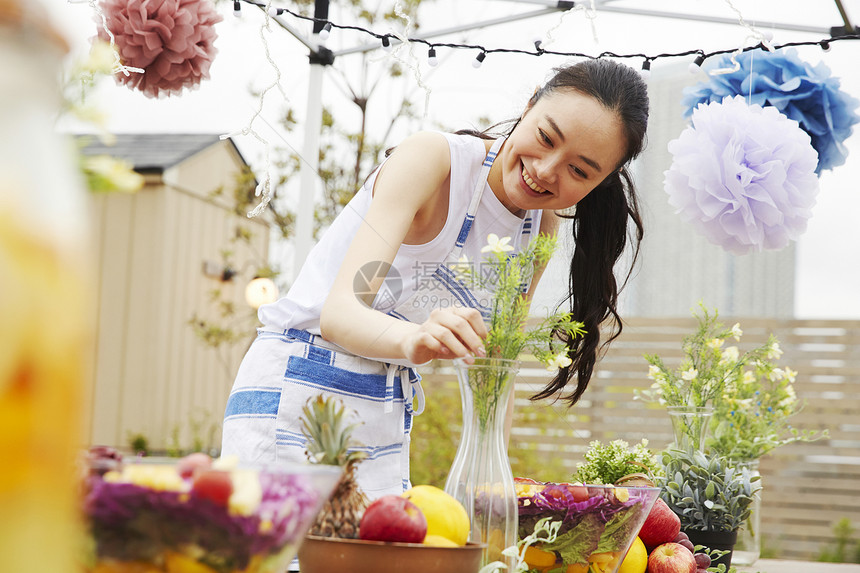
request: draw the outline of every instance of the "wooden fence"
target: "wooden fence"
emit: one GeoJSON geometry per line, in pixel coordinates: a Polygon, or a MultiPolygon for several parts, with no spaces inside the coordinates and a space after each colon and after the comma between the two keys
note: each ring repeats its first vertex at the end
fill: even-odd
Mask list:
{"type": "MultiPolygon", "coordinates": [[[[760,465],[763,487],[762,530],[766,548],[785,558],[812,559],[833,540],[833,524],[842,518],[849,518],[856,528],[860,521],[860,321],[750,319],[719,317],[728,326],[739,321],[745,333],[739,346],[742,351],[763,344],[771,332],[777,336],[784,353],[779,362],[799,372],[794,388],[806,407],[791,421],[799,429],[829,430],[828,439],[785,446],[764,457],[760,465]]],[[[681,339],[695,328],[695,320],[638,318],[628,321],[621,337],[614,342],[599,364],[589,389],[575,407],[568,409],[563,402],[530,402],[528,397],[549,380],[549,374],[539,363],[525,362],[516,383],[517,412],[511,439],[511,455],[516,471],[547,480],[567,481],[592,440],[608,441],[621,438],[632,444],[646,437],[652,450],[663,449],[672,439],[671,425],[663,407],[634,400],[634,389],[647,389],[652,381],[646,377],[648,367],[643,354],[660,354],[670,368],[681,360],[681,339]],[[524,470],[517,459],[526,460],[533,471],[524,470]]],[[[434,364],[422,371],[428,400],[437,400],[457,391],[450,365],[434,364]]],[[[416,432],[422,422],[416,419],[416,432]]]]}

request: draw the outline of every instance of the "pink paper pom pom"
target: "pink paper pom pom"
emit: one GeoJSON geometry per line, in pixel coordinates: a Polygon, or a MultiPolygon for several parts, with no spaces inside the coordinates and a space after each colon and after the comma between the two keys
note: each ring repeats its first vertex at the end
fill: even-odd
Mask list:
{"type": "Polygon", "coordinates": [[[770,106],[749,105],[741,95],[706,104],[700,104],[692,113],[692,125],[667,147],[673,156],[673,164],[665,173],[664,188],[671,204],[681,216],[712,242],[735,254],[745,254],[754,250],[784,248],[805,231],[818,190],[818,179],[815,172],[818,158],[809,136],[797,123],[770,106]]]}
{"type": "MultiPolygon", "coordinates": [[[[144,73],[115,74],[117,81],[142,92],[149,97],[180,94],[184,88],[197,87],[202,79],[209,79],[209,68],[217,52],[214,42],[217,37],[214,25],[223,19],[210,0],[101,0],[101,8],[112,34],[123,65],[145,69],[144,73]]],[[[105,41],[110,40],[104,28],[99,28],[98,36],[105,41]]]]}

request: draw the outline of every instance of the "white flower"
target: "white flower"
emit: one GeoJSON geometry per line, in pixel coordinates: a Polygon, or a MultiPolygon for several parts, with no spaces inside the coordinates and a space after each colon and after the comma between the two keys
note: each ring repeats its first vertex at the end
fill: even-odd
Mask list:
{"type": "Polygon", "coordinates": [[[650,365],[647,377],[651,379],[657,380],[662,377],[662,372],[660,368],[654,365],[650,365]]]}
{"type": "Polygon", "coordinates": [[[770,376],[771,380],[777,381],[782,380],[785,376],[785,372],[780,368],[774,368],[770,376]]]}
{"type": "Polygon", "coordinates": [[[738,347],[734,346],[730,346],[723,350],[721,358],[720,363],[724,364],[737,362],[739,356],[739,352],[738,347]]]}
{"type": "Polygon", "coordinates": [[[744,383],[750,384],[756,380],[756,377],[753,371],[748,370],[744,372],[743,379],[744,383]]]}
{"type": "Polygon", "coordinates": [[[698,376],[698,372],[695,368],[690,368],[682,373],[681,376],[683,380],[690,381],[694,380],[698,376]]]}
{"type": "Polygon", "coordinates": [[[489,233],[487,240],[487,244],[481,250],[482,253],[487,252],[491,252],[499,254],[504,254],[502,253],[513,251],[514,247],[508,244],[511,240],[510,237],[499,238],[495,233],[489,233]]]}
{"type": "Polygon", "coordinates": [[[794,383],[796,378],[797,372],[792,370],[791,368],[786,367],[784,371],[785,377],[790,383],[794,383]]]}
{"type": "Polygon", "coordinates": [[[709,509],[713,508],[714,504],[715,503],[711,500],[705,500],[704,503],[705,507],[706,507],[709,509]]]}
{"type": "Polygon", "coordinates": [[[734,337],[736,341],[739,341],[741,336],[742,336],[743,332],[740,327],[739,323],[735,323],[732,327],[731,332],[732,336],[734,337]]]}
{"type": "Polygon", "coordinates": [[[553,372],[559,369],[570,366],[572,362],[571,358],[567,355],[567,351],[566,351],[554,356],[547,362],[547,370],[553,372]]]}
{"type": "Polygon", "coordinates": [[[772,347],[769,350],[767,356],[768,359],[779,359],[783,352],[780,347],[778,342],[774,342],[772,347]]]}
{"type": "Polygon", "coordinates": [[[723,339],[719,338],[715,338],[711,339],[706,342],[707,346],[713,349],[718,349],[723,345],[724,341],[723,339]]]}

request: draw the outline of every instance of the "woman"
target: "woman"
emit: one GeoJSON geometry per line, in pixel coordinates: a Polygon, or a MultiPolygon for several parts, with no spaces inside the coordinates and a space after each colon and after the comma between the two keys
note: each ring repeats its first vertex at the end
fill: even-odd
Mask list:
{"type": "MultiPolygon", "coordinates": [[[[404,140],[373,174],[320,240],[286,297],[259,310],[263,326],[240,367],[225,414],[222,454],[234,454],[244,461],[304,460],[300,415],[307,398],[323,392],[336,394],[357,411],[362,423],[354,435],[369,454],[358,470],[358,482],[370,499],[409,488],[409,438],[412,416],[423,408],[424,396],[414,367],[430,360],[484,355],[486,293],[472,291],[457,280],[451,268],[461,260],[478,261],[489,234],[512,237],[516,253],[534,232],[556,233],[560,214],[575,205],[572,228],[576,245],[571,263],[569,299],[574,318],[585,324],[586,336],[566,341],[573,364],[561,370],[536,399],[559,393],[576,380],[567,400],[575,404],[589,383],[600,343],[599,325],[608,318],[621,332],[617,308],[618,287],[612,270],[627,245],[628,221],[635,231],[635,249],[643,236],[635,195],[624,166],[641,151],[647,126],[648,106],[647,89],[636,70],[601,58],[563,67],[534,94],[507,135],[418,133],[404,140]]],[[[537,284],[539,271],[528,290],[530,296],[537,284]]]]}

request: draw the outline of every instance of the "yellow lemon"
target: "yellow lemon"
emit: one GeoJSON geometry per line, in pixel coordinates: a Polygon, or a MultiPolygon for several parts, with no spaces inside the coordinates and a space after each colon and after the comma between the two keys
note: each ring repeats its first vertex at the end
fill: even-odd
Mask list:
{"type": "Polygon", "coordinates": [[[644,573],[647,567],[648,555],[644,544],[639,537],[636,537],[620,566],[617,573],[644,573]]]}
{"type": "Polygon", "coordinates": [[[459,547],[459,545],[453,541],[443,536],[433,534],[435,535],[426,535],[424,540],[422,544],[437,547],[459,547]]]}
{"type": "Polygon", "coordinates": [[[448,539],[461,546],[466,544],[470,531],[469,519],[465,509],[457,500],[439,488],[428,485],[419,485],[413,487],[402,494],[419,508],[425,516],[427,523],[427,535],[437,535],[448,539]]]}

